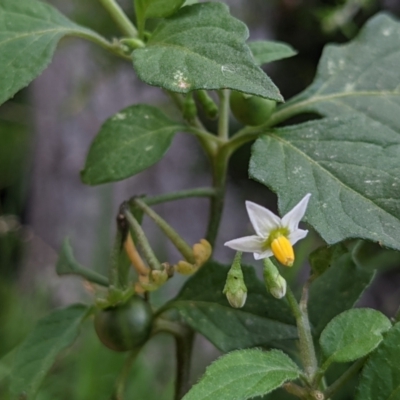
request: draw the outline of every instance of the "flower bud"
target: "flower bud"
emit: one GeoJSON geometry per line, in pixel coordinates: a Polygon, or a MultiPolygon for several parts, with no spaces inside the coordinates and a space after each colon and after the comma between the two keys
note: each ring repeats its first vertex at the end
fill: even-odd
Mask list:
{"type": "Polygon", "coordinates": [[[226,283],[223,292],[225,294],[230,305],[235,308],[239,308],[243,307],[246,301],[247,297],[247,288],[245,284],[243,274],[240,263],[242,252],[237,252],[233,263],[228,273],[226,283]]]}
{"type": "Polygon", "coordinates": [[[280,299],[284,297],[286,293],[287,284],[285,279],[280,275],[278,270],[274,264],[268,259],[264,259],[264,266],[263,275],[265,284],[267,289],[272,296],[278,299],[280,299]]]}

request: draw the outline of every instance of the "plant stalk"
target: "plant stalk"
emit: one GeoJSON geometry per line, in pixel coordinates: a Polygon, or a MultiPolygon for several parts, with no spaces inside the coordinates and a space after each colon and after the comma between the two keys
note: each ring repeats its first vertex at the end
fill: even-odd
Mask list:
{"type": "Polygon", "coordinates": [[[210,188],[206,187],[207,188],[200,188],[184,190],[177,192],[169,193],[157,196],[149,197],[145,197],[141,199],[141,200],[148,205],[154,205],[166,202],[183,199],[195,197],[214,197],[216,192],[214,188],[210,188]]]}
{"type": "Polygon", "coordinates": [[[327,400],[341,387],[350,379],[358,373],[358,372],[363,366],[366,360],[366,357],[363,358],[355,362],[351,367],[332,384],[324,391],[324,396],[325,400],[327,400]]]}
{"type": "Polygon", "coordinates": [[[138,35],[137,29],[129,19],[121,8],[115,0],[99,0],[100,2],[110,15],[119,28],[122,33],[127,36],[136,38],[138,35]]]}
{"type": "Polygon", "coordinates": [[[190,387],[190,372],[191,358],[194,339],[194,331],[190,328],[188,326],[183,336],[175,336],[176,348],[176,369],[175,396],[175,400],[179,400],[183,398],[185,394],[189,391],[190,387]]]}
{"type": "Polygon", "coordinates": [[[88,40],[99,45],[100,46],[116,55],[117,55],[127,60],[131,61],[131,57],[123,52],[123,47],[119,41],[112,43],[106,40],[105,38],[98,34],[88,30],[86,31],[71,31],[71,35],[84,39],[88,40]]]}
{"type": "Polygon", "coordinates": [[[153,327],[152,336],[163,332],[168,333],[174,336],[176,344],[176,371],[175,394],[174,400],[179,400],[187,393],[190,388],[189,386],[190,370],[191,359],[194,336],[194,331],[189,326],[162,318],[156,318],[153,327]]]}
{"type": "Polygon", "coordinates": [[[288,287],[287,290],[286,297],[293,314],[296,320],[298,331],[300,347],[300,354],[302,362],[309,384],[311,384],[314,376],[318,368],[317,357],[316,359],[315,349],[311,333],[311,330],[307,312],[302,303],[298,304],[296,299],[290,287],[288,287]]]}
{"type": "Polygon", "coordinates": [[[165,234],[171,241],[188,262],[193,263],[195,262],[192,249],[172,227],[162,218],[144,202],[138,198],[133,199],[134,204],[150,217],[158,226],[165,234]]]}
{"type": "Polygon", "coordinates": [[[135,235],[137,241],[150,268],[156,270],[163,270],[150,245],[144,232],[140,225],[129,210],[127,206],[123,208],[123,212],[129,224],[135,235]]]}
{"type": "Polygon", "coordinates": [[[224,204],[227,170],[230,154],[222,148],[212,160],[213,182],[213,187],[215,191],[215,195],[210,200],[210,211],[206,236],[207,241],[214,247],[222,215],[224,204]]]}
{"type": "Polygon", "coordinates": [[[218,131],[218,137],[225,142],[229,139],[229,101],[230,89],[224,89],[218,91],[220,102],[219,110],[218,131]]]}
{"type": "Polygon", "coordinates": [[[128,356],[126,360],[125,361],[119,376],[117,380],[114,394],[112,396],[111,400],[123,400],[124,398],[124,394],[126,387],[127,380],[133,363],[136,358],[139,351],[140,350],[133,350],[128,356]]]}

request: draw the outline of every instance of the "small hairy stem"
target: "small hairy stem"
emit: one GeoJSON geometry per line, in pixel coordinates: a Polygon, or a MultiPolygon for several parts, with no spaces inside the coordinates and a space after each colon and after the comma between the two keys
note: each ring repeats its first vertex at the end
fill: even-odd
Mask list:
{"type": "Polygon", "coordinates": [[[160,270],[162,269],[160,264],[153,251],[151,247],[143,230],[140,225],[129,210],[127,206],[123,208],[123,212],[130,226],[134,233],[138,243],[143,253],[144,257],[149,265],[151,269],[160,270]]]}
{"type": "Polygon", "coordinates": [[[224,205],[225,190],[227,170],[230,153],[225,151],[219,151],[212,160],[213,182],[213,187],[215,191],[215,196],[211,198],[209,219],[208,224],[206,238],[213,248],[217,236],[224,205]]]}
{"type": "Polygon", "coordinates": [[[268,121],[268,126],[275,126],[303,112],[307,109],[307,101],[300,101],[300,102],[288,104],[281,106],[273,113],[268,121]]]}
{"type": "Polygon", "coordinates": [[[324,394],[325,400],[327,400],[350,379],[358,373],[359,371],[363,366],[366,360],[366,357],[357,361],[342,375],[331,385],[324,391],[324,394]]]}
{"type": "Polygon", "coordinates": [[[219,90],[218,93],[220,101],[219,111],[218,130],[218,135],[221,140],[227,141],[229,137],[229,101],[230,89],[219,90]]]}
{"type": "Polygon", "coordinates": [[[310,325],[306,308],[301,301],[300,306],[289,286],[287,289],[286,297],[293,314],[296,320],[298,330],[300,347],[300,355],[305,372],[309,382],[311,384],[318,367],[313,340],[312,338],[310,325]]]}
{"type": "Polygon", "coordinates": [[[152,219],[171,241],[188,262],[194,263],[195,261],[193,254],[193,250],[171,226],[153,210],[144,202],[140,198],[135,198],[131,201],[139,208],[152,219]]]}
{"type": "Polygon", "coordinates": [[[114,54],[119,56],[127,60],[131,60],[131,57],[123,52],[123,47],[119,41],[114,42],[112,43],[108,41],[103,37],[96,33],[88,31],[73,31],[71,35],[85,39],[97,44],[98,45],[111,52],[114,54]]]}
{"type": "Polygon", "coordinates": [[[195,197],[211,197],[215,196],[216,192],[214,188],[197,188],[195,189],[189,189],[157,196],[149,197],[145,197],[141,199],[141,200],[148,205],[154,205],[166,202],[195,197]]]}
{"type": "Polygon", "coordinates": [[[308,391],[304,388],[292,382],[288,382],[286,383],[281,387],[289,393],[299,398],[304,399],[308,396],[308,391]]]}
{"type": "Polygon", "coordinates": [[[128,356],[123,366],[119,376],[116,382],[115,392],[112,396],[111,400],[123,400],[124,398],[124,394],[126,387],[127,380],[133,363],[136,358],[139,351],[140,350],[133,350],[128,356]]]}
{"type": "MultiPolygon", "coordinates": [[[[59,275],[69,274],[73,275],[77,275],[82,277],[93,283],[95,283],[102,286],[107,287],[109,286],[109,282],[108,278],[92,270],[82,266],[78,263],[74,262],[69,272],[58,272],[59,275]]],[[[72,264],[72,260],[68,261],[72,264]]]]}
{"type": "Polygon", "coordinates": [[[115,0],[99,0],[100,2],[110,15],[116,23],[123,34],[129,37],[137,37],[138,33],[136,28],[126,15],[124,12],[115,0]]]}

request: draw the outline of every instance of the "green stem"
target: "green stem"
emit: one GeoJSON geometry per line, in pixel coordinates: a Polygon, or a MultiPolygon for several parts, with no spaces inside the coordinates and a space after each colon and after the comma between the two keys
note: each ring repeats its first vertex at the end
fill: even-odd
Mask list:
{"type": "Polygon", "coordinates": [[[218,130],[218,137],[225,143],[218,146],[217,151],[211,156],[213,179],[213,187],[217,194],[211,199],[209,220],[207,230],[206,238],[213,248],[217,237],[217,236],[224,205],[227,169],[228,167],[229,159],[232,153],[231,148],[227,145],[229,142],[229,97],[230,91],[227,89],[218,91],[220,99],[218,130]]]}
{"type": "Polygon", "coordinates": [[[195,197],[214,197],[216,192],[214,188],[210,188],[206,187],[207,188],[200,188],[184,190],[177,192],[170,193],[162,195],[150,197],[145,197],[141,200],[148,205],[154,205],[166,202],[195,197]]]}
{"type": "Polygon", "coordinates": [[[189,391],[190,387],[190,371],[191,359],[194,337],[194,332],[192,329],[188,328],[183,336],[175,336],[176,348],[176,369],[175,396],[175,400],[179,400],[183,398],[185,394],[189,391]]]}
{"type": "Polygon", "coordinates": [[[210,207],[210,211],[206,236],[207,241],[214,247],[215,241],[217,236],[224,205],[225,190],[226,182],[227,169],[230,155],[229,151],[225,151],[225,147],[221,149],[212,159],[213,187],[215,191],[215,196],[211,198],[210,207]]]}
{"type": "Polygon", "coordinates": [[[120,279],[119,263],[120,255],[121,251],[123,251],[123,244],[124,236],[122,232],[118,228],[115,238],[114,243],[111,254],[111,263],[109,271],[109,279],[110,285],[115,287],[120,288],[124,286],[120,279]]]}
{"type": "Polygon", "coordinates": [[[171,241],[188,262],[195,263],[195,260],[193,254],[193,250],[171,226],[153,210],[144,202],[138,198],[133,198],[132,200],[134,204],[150,217],[159,227],[171,241]]]}
{"type": "Polygon", "coordinates": [[[292,382],[288,382],[284,384],[283,383],[282,388],[287,392],[299,398],[304,399],[308,396],[308,391],[304,388],[292,382]]]}
{"type": "Polygon", "coordinates": [[[318,367],[313,340],[312,338],[310,325],[306,308],[304,308],[303,297],[299,305],[290,287],[288,287],[287,290],[286,297],[293,314],[296,320],[298,330],[300,349],[300,355],[305,372],[309,382],[311,384],[318,367]]]}
{"type": "Polygon", "coordinates": [[[163,270],[150,245],[144,232],[140,225],[129,210],[127,206],[123,210],[123,214],[124,214],[131,228],[135,232],[135,237],[143,253],[144,257],[149,265],[151,269],[158,270],[163,270]]]}
{"type": "Polygon", "coordinates": [[[133,350],[128,356],[126,360],[125,361],[119,376],[117,380],[114,394],[112,396],[111,400],[123,400],[124,398],[124,394],[126,387],[127,380],[133,363],[136,358],[139,351],[140,350],[133,350]]]}
{"type": "Polygon", "coordinates": [[[189,384],[191,359],[194,336],[194,331],[188,326],[175,322],[160,318],[157,318],[154,323],[153,335],[161,332],[165,332],[173,335],[176,343],[176,370],[175,395],[174,400],[180,400],[188,391],[190,387],[189,384]]]}
{"type": "Polygon", "coordinates": [[[327,400],[341,387],[350,379],[358,373],[358,372],[363,366],[366,360],[366,358],[362,358],[356,362],[342,375],[331,385],[324,391],[324,398],[327,400]]]}
{"type": "Polygon", "coordinates": [[[110,15],[116,23],[123,34],[129,37],[137,37],[138,33],[136,28],[126,15],[124,12],[115,0],[99,0],[100,2],[110,15]]]}
{"type": "Polygon", "coordinates": [[[258,138],[260,134],[265,133],[260,127],[255,128],[253,127],[246,127],[241,130],[234,135],[225,146],[229,147],[230,154],[231,153],[232,153],[245,144],[258,138]]]}
{"type": "Polygon", "coordinates": [[[67,275],[67,274],[80,276],[86,279],[91,282],[98,284],[102,286],[107,287],[109,286],[109,280],[104,276],[94,271],[84,267],[77,263],[73,266],[69,272],[61,272],[57,271],[58,275],[67,275]]]}
{"type": "Polygon", "coordinates": [[[229,138],[229,101],[230,89],[219,90],[218,93],[220,101],[219,111],[218,130],[218,134],[219,138],[226,142],[229,138]]]}
{"type": "Polygon", "coordinates": [[[268,121],[268,126],[275,126],[307,110],[306,106],[308,102],[300,101],[292,103],[293,99],[292,99],[290,104],[286,104],[281,106],[273,113],[268,121]]]}
{"type": "Polygon", "coordinates": [[[217,145],[218,143],[222,143],[222,142],[219,137],[217,137],[209,132],[203,129],[193,126],[188,126],[186,129],[187,132],[192,133],[200,139],[205,141],[209,141],[214,144],[217,145]]]}
{"type": "Polygon", "coordinates": [[[56,266],[56,271],[58,275],[77,275],[82,277],[86,279],[91,282],[107,287],[109,286],[109,282],[108,278],[100,274],[93,270],[87,268],[82,265],[76,261],[73,255],[73,251],[68,239],[66,239],[63,245],[62,252],[62,256],[60,256],[56,266]]]}
{"type": "Polygon", "coordinates": [[[127,60],[131,60],[131,57],[124,52],[122,44],[118,41],[111,43],[101,36],[95,33],[89,31],[71,31],[71,35],[85,39],[97,44],[98,45],[111,52],[114,54],[119,56],[127,60]]]}

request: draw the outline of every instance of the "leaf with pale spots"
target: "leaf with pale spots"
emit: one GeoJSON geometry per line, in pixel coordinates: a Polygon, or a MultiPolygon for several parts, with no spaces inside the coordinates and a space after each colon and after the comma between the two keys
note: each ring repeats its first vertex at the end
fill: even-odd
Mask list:
{"type": "Polygon", "coordinates": [[[203,335],[218,348],[225,352],[240,348],[259,346],[266,346],[284,348],[292,344],[292,340],[297,338],[297,330],[289,308],[286,302],[273,298],[267,291],[263,283],[258,280],[252,267],[242,266],[244,279],[248,292],[247,300],[243,308],[237,309],[231,307],[223,293],[223,290],[230,267],[211,262],[202,267],[196,274],[187,281],[177,297],[170,302],[166,307],[176,309],[188,325],[203,335]]]}
{"type": "Polygon", "coordinates": [[[168,149],[176,132],[185,128],[166,117],[159,109],[146,105],[134,105],[121,111],[106,121],[91,145],[86,161],[85,167],[81,174],[83,182],[90,185],[94,185],[121,180],[135,175],[159,161],[168,149]]]}
{"type": "Polygon", "coordinates": [[[300,371],[296,364],[283,352],[276,350],[272,350],[267,352],[257,349],[246,349],[232,352],[220,358],[208,367],[200,382],[193,386],[191,390],[184,396],[183,400],[208,400],[212,399],[225,400],[245,400],[254,397],[264,395],[274,390],[287,381],[294,380],[299,377],[300,371]]]}
{"type": "Polygon", "coordinates": [[[244,24],[230,15],[228,7],[221,3],[208,2],[184,7],[171,17],[160,23],[147,43],[145,48],[137,49],[132,53],[133,65],[140,79],[149,84],[161,87],[171,91],[185,93],[198,89],[222,89],[227,88],[279,101],[284,101],[277,88],[255,62],[249,47],[245,43],[248,36],[248,29],[244,24]]]}
{"type": "Polygon", "coordinates": [[[278,193],[280,210],[284,214],[307,193],[312,193],[305,220],[314,227],[329,245],[350,238],[359,238],[368,239],[394,249],[400,250],[400,136],[391,129],[363,117],[345,117],[319,120],[276,130],[258,139],[254,145],[250,165],[250,176],[278,193]]]}
{"type": "Polygon", "coordinates": [[[368,239],[400,251],[400,68],[400,54],[398,44],[400,40],[400,24],[392,18],[382,14],[371,19],[351,43],[339,46],[327,46],[323,54],[314,83],[304,92],[280,108],[272,117],[279,122],[288,117],[305,112],[316,112],[329,118],[273,131],[267,136],[261,138],[254,144],[250,167],[250,176],[278,193],[280,210],[284,213],[309,191],[312,195],[305,219],[314,227],[329,244],[352,238],[368,239]]]}

